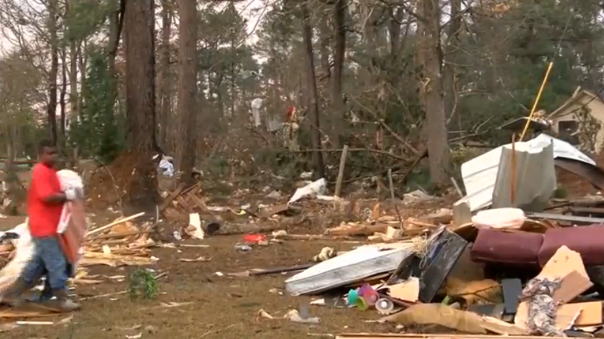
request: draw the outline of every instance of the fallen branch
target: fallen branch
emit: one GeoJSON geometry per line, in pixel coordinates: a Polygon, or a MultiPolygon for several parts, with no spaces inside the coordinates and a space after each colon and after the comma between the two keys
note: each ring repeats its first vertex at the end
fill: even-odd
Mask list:
{"type": "Polygon", "coordinates": [[[381,126],[385,129],[397,140],[405,147],[412,152],[417,156],[420,155],[420,151],[412,146],[408,141],[404,139],[393,130],[382,120],[379,121],[379,122],[381,126]]]}
{"type": "MultiPolygon", "coordinates": [[[[388,152],[375,149],[363,148],[349,148],[347,152],[366,152],[379,154],[387,156],[406,162],[411,162],[414,160],[388,152]]],[[[306,150],[289,150],[290,153],[302,153],[323,152],[339,152],[337,153],[343,152],[343,149],[308,149],[306,150]]]]}
{"type": "Polygon", "coordinates": [[[96,234],[111,228],[116,225],[132,220],[141,216],[145,214],[145,212],[140,212],[140,213],[121,219],[114,221],[113,222],[101,227],[92,230],[87,233],[86,237],[90,237],[91,235],[96,234]]]}
{"type": "Polygon", "coordinates": [[[127,232],[123,232],[110,234],[96,236],[94,237],[88,238],[88,240],[107,239],[116,238],[120,238],[138,235],[147,234],[153,232],[151,231],[131,231],[127,232]]]}
{"type": "Polygon", "coordinates": [[[349,240],[353,239],[352,237],[348,236],[331,236],[325,235],[305,234],[279,234],[274,238],[278,239],[289,240],[349,240]]]}
{"type": "Polygon", "coordinates": [[[400,179],[400,181],[404,183],[407,177],[425,156],[428,156],[428,151],[427,146],[415,159],[413,162],[407,169],[400,179]]]}

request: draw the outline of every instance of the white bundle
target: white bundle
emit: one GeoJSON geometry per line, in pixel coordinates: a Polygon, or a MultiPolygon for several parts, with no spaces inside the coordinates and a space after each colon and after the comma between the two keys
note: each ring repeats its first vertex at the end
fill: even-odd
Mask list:
{"type": "Polygon", "coordinates": [[[27,221],[8,231],[9,232],[18,234],[19,238],[11,241],[15,248],[16,254],[12,259],[0,272],[0,302],[7,291],[16,281],[21,275],[27,264],[33,256],[34,252],[34,247],[29,230],[27,221]]]}
{"type": "Polygon", "coordinates": [[[75,189],[75,190],[83,192],[84,186],[82,178],[75,172],[71,170],[64,169],[57,172],[57,174],[61,187],[62,191],[66,191],[70,189],[75,189]]]}
{"type": "MultiPolygon", "coordinates": [[[[0,301],[2,300],[2,296],[6,294],[7,290],[14,284],[21,275],[27,264],[32,258],[34,254],[34,246],[28,226],[28,218],[25,222],[8,231],[19,235],[19,238],[11,241],[15,248],[16,254],[12,259],[0,272],[0,301]]],[[[69,170],[62,170],[57,172],[62,191],[69,189],[83,190],[83,182],[81,178],[76,172],[69,170]]],[[[62,211],[65,213],[65,206],[62,211]]]]}
{"type": "MultiPolygon", "coordinates": [[[[61,170],[57,172],[62,191],[64,192],[68,190],[76,190],[78,196],[83,198],[83,194],[84,187],[83,182],[81,178],[76,172],[69,170],[61,170]]],[[[58,233],[60,234],[64,233],[69,224],[70,214],[70,209],[68,208],[68,204],[64,204],[63,207],[59,225],[58,226],[58,233]]]]}

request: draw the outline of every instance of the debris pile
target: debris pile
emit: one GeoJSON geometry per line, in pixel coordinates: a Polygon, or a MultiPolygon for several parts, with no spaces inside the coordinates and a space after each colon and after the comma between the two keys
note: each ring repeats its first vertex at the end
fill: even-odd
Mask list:
{"type": "MultiPolygon", "coordinates": [[[[604,172],[594,161],[565,142],[542,134],[529,142],[503,146],[470,161],[462,166],[463,180],[467,195],[454,204],[452,209],[440,209],[423,217],[402,219],[400,215],[383,216],[378,207],[367,213],[367,222],[345,223],[327,230],[323,236],[346,238],[362,236],[381,243],[360,246],[350,252],[338,253],[328,247],[314,258],[315,265],[285,280],[286,291],[292,295],[319,295],[311,304],[332,307],[352,307],[360,311],[374,310],[384,316],[380,322],[393,322],[408,330],[416,326],[436,325],[460,332],[485,335],[490,333],[515,336],[539,335],[560,337],[573,336],[590,337],[603,327],[604,273],[604,199],[598,196],[576,201],[553,199],[557,188],[555,166],[574,173],[600,189],[604,172]]],[[[275,238],[296,239],[296,235],[281,231],[272,233],[275,238]]],[[[382,337],[386,335],[351,334],[337,337],[360,338],[382,337]]],[[[258,317],[270,318],[263,310],[258,317]]]]}
{"type": "Polygon", "coordinates": [[[200,195],[202,191],[200,182],[188,187],[185,183],[180,183],[174,191],[168,193],[159,207],[159,212],[163,214],[168,220],[184,222],[188,220],[191,213],[198,212],[203,212],[211,214],[203,199],[200,195]]]}

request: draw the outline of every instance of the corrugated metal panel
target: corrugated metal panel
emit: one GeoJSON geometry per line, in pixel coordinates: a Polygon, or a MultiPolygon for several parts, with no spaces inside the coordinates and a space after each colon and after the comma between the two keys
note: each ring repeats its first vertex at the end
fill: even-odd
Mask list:
{"type": "MultiPolygon", "coordinates": [[[[461,165],[462,177],[467,194],[465,198],[471,210],[474,211],[490,206],[492,202],[493,192],[497,175],[503,147],[511,148],[511,143],[494,149],[461,165]]],[[[542,134],[537,137],[527,142],[517,142],[515,146],[518,151],[523,151],[531,153],[539,153],[545,147],[553,143],[553,150],[554,158],[564,158],[582,162],[596,166],[595,161],[568,143],[545,134],[542,134]]]]}

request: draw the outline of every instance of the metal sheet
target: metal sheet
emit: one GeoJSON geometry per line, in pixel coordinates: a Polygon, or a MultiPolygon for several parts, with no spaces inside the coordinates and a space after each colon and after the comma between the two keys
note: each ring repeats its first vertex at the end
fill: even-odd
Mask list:
{"type": "MultiPolygon", "coordinates": [[[[511,149],[511,143],[494,149],[461,165],[462,176],[467,195],[464,199],[473,211],[490,206],[492,202],[494,188],[497,177],[501,154],[504,147],[511,149]]],[[[542,134],[537,137],[527,142],[517,142],[515,147],[519,151],[523,151],[531,153],[538,153],[545,147],[553,143],[553,153],[555,159],[560,158],[570,159],[596,166],[594,161],[573,146],[568,143],[545,134],[542,134]]]]}
{"type": "Polygon", "coordinates": [[[494,208],[516,207],[526,211],[541,212],[548,204],[548,202],[557,186],[553,155],[553,143],[537,152],[516,151],[515,179],[512,178],[512,157],[515,152],[508,148],[503,148],[499,165],[497,177],[493,191],[492,206],[494,208]],[[514,202],[511,198],[512,181],[514,182],[515,196],[514,202]]]}
{"type": "Polygon", "coordinates": [[[562,158],[558,158],[554,160],[555,165],[565,170],[580,176],[588,181],[598,189],[604,189],[604,170],[594,165],[572,159],[562,158]]]}

